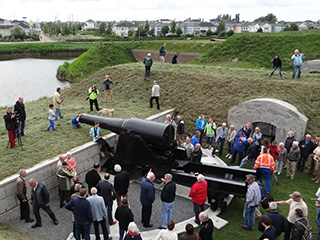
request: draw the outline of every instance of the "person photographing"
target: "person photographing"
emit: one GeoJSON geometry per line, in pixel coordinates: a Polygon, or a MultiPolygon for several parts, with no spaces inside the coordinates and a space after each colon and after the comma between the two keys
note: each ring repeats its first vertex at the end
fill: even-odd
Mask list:
{"type": "Polygon", "coordinates": [[[12,107],[8,107],[7,109],[7,113],[4,116],[6,130],[8,131],[9,143],[11,148],[13,148],[15,147],[15,143],[16,133],[17,124],[19,121],[19,115],[12,112],[12,107]]]}

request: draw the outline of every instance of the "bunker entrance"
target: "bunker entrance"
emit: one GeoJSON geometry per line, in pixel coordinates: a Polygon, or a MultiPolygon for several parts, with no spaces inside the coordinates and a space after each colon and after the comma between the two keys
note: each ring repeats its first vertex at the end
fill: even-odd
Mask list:
{"type": "Polygon", "coordinates": [[[252,123],[253,127],[253,132],[256,127],[259,127],[263,136],[262,138],[264,139],[268,139],[270,142],[270,143],[275,140],[276,136],[276,127],[273,125],[269,123],[263,122],[254,122],[252,123]]]}

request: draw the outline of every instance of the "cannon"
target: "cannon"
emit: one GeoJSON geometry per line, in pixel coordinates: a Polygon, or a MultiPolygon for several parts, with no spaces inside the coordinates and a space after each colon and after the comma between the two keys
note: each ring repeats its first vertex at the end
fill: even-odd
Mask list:
{"type": "Polygon", "coordinates": [[[119,137],[115,152],[115,162],[120,164],[124,169],[133,174],[142,173],[147,172],[151,167],[156,176],[162,177],[165,173],[170,173],[174,176],[175,182],[187,186],[191,186],[196,180],[194,173],[198,172],[203,174],[208,183],[208,201],[212,209],[215,210],[220,207],[222,212],[226,206],[225,198],[231,194],[238,197],[245,197],[247,189],[245,180],[247,174],[255,174],[255,170],[232,168],[225,166],[191,162],[186,159],[185,149],[177,146],[174,137],[174,127],[170,124],[156,122],[136,118],[126,119],[100,117],[86,114],[81,114],[79,121],[93,126],[95,121],[100,122],[100,127],[104,129],[109,130],[119,135],[119,137]]]}

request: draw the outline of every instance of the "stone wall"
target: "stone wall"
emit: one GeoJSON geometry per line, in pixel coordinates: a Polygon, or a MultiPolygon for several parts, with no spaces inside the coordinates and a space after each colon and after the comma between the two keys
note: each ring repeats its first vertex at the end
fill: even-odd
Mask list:
{"type": "Polygon", "coordinates": [[[232,108],[228,112],[228,125],[234,124],[237,129],[241,128],[248,122],[254,123],[257,122],[261,122],[270,124],[276,127],[275,141],[280,142],[285,140],[287,136],[287,132],[291,130],[295,132],[295,137],[298,141],[303,138],[307,127],[308,118],[299,112],[297,108],[290,104],[286,102],[280,100],[267,98],[261,99],[255,99],[248,101],[242,103],[232,108]]]}
{"type": "MultiPolygon", "coordinates": [[[[15,174],[0,182],[0,194],[1,198],[0,203],[0,222],[8,222],[19,217],[20,215],[19,202],[16,196],[16,180],[19,174],[15,174]]],[[[45,184],[50,193],[51,198],[57,196],[58,190],[58,184],[56,174],[56,167],[58,160],[58,156],[54,157],[54,158],[43,161],[31,168],[27,170],[27,175],[26,180],[27,182],[32,178],[45,184]]],[[[99,151],[100,153],[100,146],[93,142],[90,142],[70,150],[74,159],[76,160],[77,164],[76,170],[80,180],[84,182],[86,172],[91,169],[95,162],[100,162],[99,151]]],[[[158,122],[164,122],[166,114],[172,114],[175,109],[171,109],[149,117],[146,119],[158,122]]],[[[112,133],[105,136],[104,137],[111,147],[116,147],[118,136],[117,134],[112,133]]],[[[28,197],[30,197],[30,191],[28,185],[28,197]]]]}

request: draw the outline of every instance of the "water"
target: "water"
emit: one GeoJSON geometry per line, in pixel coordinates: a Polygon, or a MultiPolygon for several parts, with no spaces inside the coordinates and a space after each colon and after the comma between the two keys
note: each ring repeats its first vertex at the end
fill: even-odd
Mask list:
{"type": "Polygon", "coordinates": [[[20,96],[24,98],[25,103],[37,100],[44,97],[52,97],[57,87],[61,87],[62,89],[70,87],[70,83],[66,81],[61,81],[56,78],[56,72],[58,67],[66,61],[71,62],[74,60],[40,59],[28,58],[23,59],[17,59],[5,61],[0,61],[0,107],[13,106],[20,96]]]}

